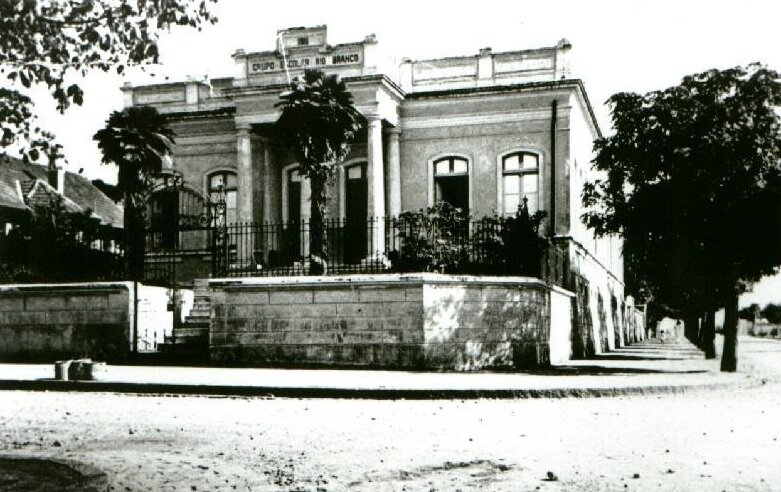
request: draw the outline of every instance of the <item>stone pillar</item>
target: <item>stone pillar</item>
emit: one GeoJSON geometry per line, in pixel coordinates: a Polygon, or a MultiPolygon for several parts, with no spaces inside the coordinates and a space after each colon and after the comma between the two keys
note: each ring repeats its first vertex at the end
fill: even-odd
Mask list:
{"type": "Polygon", "coordinates": [[[252,167],[252,158],[250,129],[249,125],[237,126],[237,177],[238,181],[237,206],[237,221],[242,222],[253,221],[253,216],[252,212],[253,208],[252,167]]]}
{"type": "Polygon", "coordinates": [[[271,139],[267,137],[262,139],[263,149],[263,161],[261,170],[262,188],[263,195],[262,200],[262,221],[268,223],[273,221],[272,212],[272,188],[271,184],[273,179],[271,157],[272,159],[271,143],[271,139]]]}
{"type": "Polygon", "coordinates": [[[371,239],[373,248],[372,254],[385,254],[384,218],[386,214],[385,207],[385,194],[384,171],[382,137],[382,125],[379,115],[371,114],[366,115],[368,125],[367,148],[368,208],[369,214],[375,221],[371,239]]]}
{"type": "MultiPolygon", "coordinates": [[[[253,190],[252,155],[250,129],[250,125],[238,125],[237,130],[237,178],[238,182],[237,199],[237,222],[250,222],[254,220],[253,213],[253,190]]],[[[250,264],[253,260],[255,247],[252,234],[245,234],[236,245],[236,260],[242,264],[250,264]]]]}
{"type": "Polygon", "coordinates": [[[387,204],[387,214],[393,217],[397,217],[401,211],[401,187],[399,143],[400,130],[397,128],[391,128],[386,130],[387,140],[387,176],[388,182],[387,191],[388,195],[387,204]]]}

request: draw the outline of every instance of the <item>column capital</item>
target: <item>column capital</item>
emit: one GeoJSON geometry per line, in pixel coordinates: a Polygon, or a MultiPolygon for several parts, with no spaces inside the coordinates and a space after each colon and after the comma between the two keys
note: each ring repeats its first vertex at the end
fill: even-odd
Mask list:
{"type": "Polygon", "coordinates": [[[248,135],[251,129],[251,124],[242,122],[236,124],[236,128],[237,132],[241,135],[248,135]]]}
{"type": "Polygon", "coordinates": [[[381,117],[379,114],[375,113],[369,113],[364,115],[364,116],[369,124],[369,125],[373,125],[380,124],[381,122],[381,117]]]}
{"type": "Polygon", "coordinates": [[[383,132],[388,136],[392,138],[398,138],[401,132],[401,129],[397,127],[388,127],[383,129],[383,132]]]}

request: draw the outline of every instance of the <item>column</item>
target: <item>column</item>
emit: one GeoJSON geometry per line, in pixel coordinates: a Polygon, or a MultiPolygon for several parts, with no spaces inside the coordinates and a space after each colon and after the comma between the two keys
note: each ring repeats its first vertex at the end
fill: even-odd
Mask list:
{"type": "Polygon", "coordinates": [[[387,204],[387,214],[393,217],[397,217],[401,211],[401,197],[399,139],[400,135],[400,130],[394,127],[386,130],[387,140],[387,176],[388,182],[387,191],[388,195],[387,204]]]}
{"type": "Polygon", "coordinates": [[[262,139],[263,149],[263,161],[261,170],[262,188],[263,192],[262,203],[262,221],[268,223],[272,222],[274,220],[272,214],[272,189],[271,185],[273,177],[271,161],[272,157],[271,144],[271,139],[267,137],[262,139]]]}
{"type": "Polygon", "coordinates": [[[250,129],[249,125],[237,126],[237,177],[238,181],[237,206],[237,221],[242,222],[253,221],[252,206],[253,202],[252,175],[252,158],[250,129]]]}
{"type": "MultiPolygon", "coordinates": [[[[237,222],[248,222],[253,221],[252,157],[250,129],[250,125],[237,125],[237,178],[238,182],[237,205],[237,222]]],[[[254,239],[250,231],[245,230],[236,243],[236,260],[242,265],[248,265],[253,261],[254,253],[254,239]]]]}
{"type": "Polygon", "coordinates": [[[375,220],[371,241],[372,255],[385,253],[385,233],[384,228],[385,206],[385,192],[381,120],[378,114],[366,115],[368,125],[367,138],[367,152],[368,206],[369,216],[375,220]]]}

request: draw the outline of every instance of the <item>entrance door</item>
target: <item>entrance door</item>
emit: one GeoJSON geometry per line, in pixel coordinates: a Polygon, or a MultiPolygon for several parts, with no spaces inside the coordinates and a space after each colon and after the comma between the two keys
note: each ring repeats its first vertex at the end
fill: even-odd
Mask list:
{"type": "Polygon", "coordinates": [[[289,171],[286,176],[287,182],[287,208],[288,212],[286,229],[284,234],[285,242],[282,253],[283,259],[287,264],[291,264],[301,258],[301,200],[302,188],[301,177],[296,169],[289,171]]]}
{"type": "Polygon", "coordinates": [[[368,250],[368,224],[367,220],[368,210],[368,183],[366,173],[366,163],[348,167],[346,171],[345,200],[345,223],[344,254],[346,263],[357,263],[367,256],[368,250]]]}

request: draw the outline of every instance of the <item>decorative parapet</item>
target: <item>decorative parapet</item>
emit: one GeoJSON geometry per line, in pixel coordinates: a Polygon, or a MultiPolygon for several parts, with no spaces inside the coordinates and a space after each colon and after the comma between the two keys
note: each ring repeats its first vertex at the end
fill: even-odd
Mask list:
{"type": "Polygon", "coordinates": [[[556,46],[518,51],[495,53],[489,48],[480,49],[479,55],[415,61],[407,59],[403,60],[400,69],[401,86],[406,93],[413,93],[419,91],[427,91],[530,83],[569,79],[569,65],[568,58],[571,44],[563,38],[556,46]]]}

